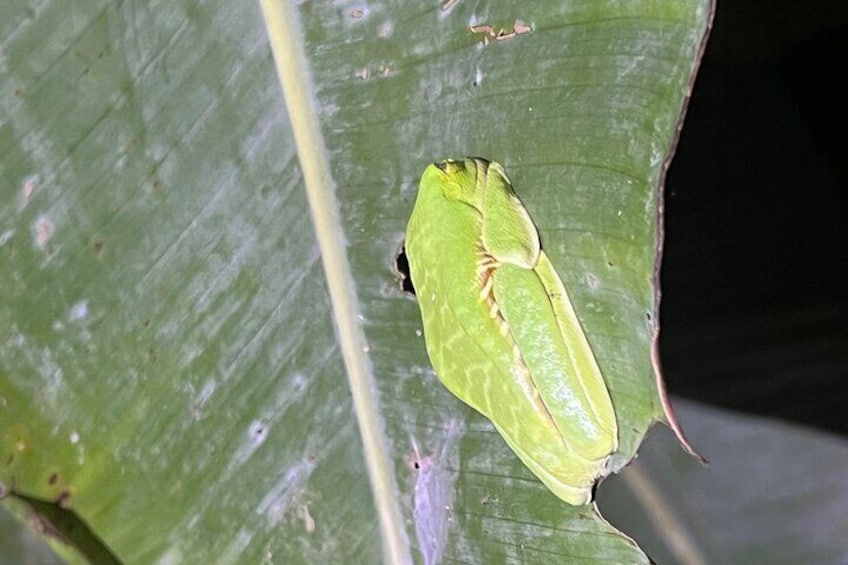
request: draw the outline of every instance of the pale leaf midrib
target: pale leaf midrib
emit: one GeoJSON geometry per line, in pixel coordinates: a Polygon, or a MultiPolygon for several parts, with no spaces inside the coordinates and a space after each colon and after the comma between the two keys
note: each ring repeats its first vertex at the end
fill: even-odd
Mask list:
{"type": "Polygon", "coordinates": [[[357,317],[359,307],[348,260],[344,251],[342,225],[317,114],[296,8],[286,0],[260,0],[265,22],[293,133],[306,188],[310,210],[320,250],[336,325],[364,450],[367,468],[380,523],[386,563],[394,564],[411,563],[409,544],[404,530],[397,489],[393,479],[392,468],[375,391],[374,380],[369,368],[365,335],[357,317]]]}

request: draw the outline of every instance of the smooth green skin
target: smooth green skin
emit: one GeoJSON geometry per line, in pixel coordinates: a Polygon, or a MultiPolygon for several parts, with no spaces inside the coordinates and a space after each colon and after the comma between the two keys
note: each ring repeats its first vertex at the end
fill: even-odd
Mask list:
{"type": "Polygon", "coordinates": [[[428,166],[422,176],[415,206],[406,231],[406,252],[421,311],[428,354],[438,377],[452,393],[490,419],[516,455],[560,498],[574,506],[591,502],[594,482],[608,473],[607,462],[619,443],[615,413],[606,384],[562,282],[540,246],[539,235],[524,205],[519,201],[501,164],[470,158],[463,161],[450,160],[428,166]]]}

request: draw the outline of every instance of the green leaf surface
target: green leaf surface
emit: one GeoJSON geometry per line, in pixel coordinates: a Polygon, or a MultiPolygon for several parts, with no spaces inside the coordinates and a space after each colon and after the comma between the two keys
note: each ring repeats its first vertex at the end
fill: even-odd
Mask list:
{"type": "Polygon", "coordinates": [[[285,85],[309,92],[323,139],[296,147],[291,124],[303,117],[280,90],[261,8],[251,3],[177,1],[160,6],[87,0],[71,3],[6,2],[0,8],[0,197],[0,392],[0,482],[9,491],[72,508],[124,562],[377,562],[385,555],[379,509],[400,514],[399,552],[422,562],[645,561],[644,555],[589,507],[569,508],[548,492],[505,446],[490,424],[443,390],[428,366],[416,304],[401,292],[393,270],[421,170],[431,161],[474,154],[504,163],[572,297],[611,389],[621,432],[618,467],[632,457],[647,428],[663,414],[649,358],[654,334],[659,187],[710,18],[708,0],[520,5],[508,2],[408,3],[301,3],[290,20],[304,35],[288,35],[305,55],[309,74],[285,85]],[[331,248],[312,227],[302,172],[311,157],[327,164],[340,219],[327,226],[331,248]],[[339,344],[351,333],[327,291],[335,281],[352,299],[355,329],[368,340],[352,355],[371,372],[350,387],[339,344]],[[321,258],[340,257],[353,275],[349,280],[329,280],[321,258]],[[381,451],[389,489],[373,479],[381,451]],[[359,434],[363,416],[380,425],[359,434]]]}

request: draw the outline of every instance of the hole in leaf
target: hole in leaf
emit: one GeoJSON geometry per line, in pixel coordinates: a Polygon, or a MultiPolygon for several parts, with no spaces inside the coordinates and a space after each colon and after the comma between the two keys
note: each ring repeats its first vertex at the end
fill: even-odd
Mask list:
{"type": "Polygon", "coordinates": [[[415,290],[411,280],[409,265],[405,251],[405,247],[401,247],[394,261],[394,268],[393,270],[398,279],[399,285],[403,292],[415,295],[415,290]]]}

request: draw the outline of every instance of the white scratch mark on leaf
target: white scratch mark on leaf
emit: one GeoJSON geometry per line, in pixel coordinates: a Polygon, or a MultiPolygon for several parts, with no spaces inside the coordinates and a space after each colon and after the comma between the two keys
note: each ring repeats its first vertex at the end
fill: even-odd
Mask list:
{"type": "Polygon", "coordinates": [[[78,321],[84,319],[88,314],[88,300],[82,300],[73,305],[70,310],[67,318],[71,321],[78,321]]]}
{"type": "Polygon", "coordinates": [[[268,425],[258,420],[253,420],[246,433],[246,440],[238,447],[228,468],[227,475],[234,469],[247,461],[251,456],[264,442],[268,436],[268,425]]]}
{"type": "Polygon", "coordinates": [[[413,449],[412,467],[418,471],[413,493],[413,517],[418,545],[426,565],[433,565],[441,561],[446,545],[448,526],[451,521],[451,509],[453,498],[455,474],[448,470],[448,456],[463,431],[456,421],[451,420],[445,427],[441,450],[437,455],[422,457],[415,439],[411,438],[413,449]]]}
{"type": "Polygon", "coordinates": [[[260,421],[255,420],[250,424],[248,435],[250,444],[252,449],[256,449],[264,442],[267,437],[267,425],[260,421]]]}
{"type": "Polygon", "coordinates": [[[192,404],[192,413],[196,420],[202,416],[202,410],[205,405],[216,389],[216,382],[214,378],[209,378],[204,384],[200,391],[195,398],[192,404]]]}
{"type": "Polygon", "coordinates": [[[313,464],[305,460],[292,466],[261,500],[256,509],[257,514],[267,517],[269,528],[275,527],[285,515],[292,501],[302,490],[305,481],[312,469],[313,464]]]}
{"type": "Polygon", "coordinates": [[[235,538],[223,552],[219,563],[241,563],[243,554],[245,550],[252,540],[254,534],[245,529],[241,529],[236,535],[235,538]]]}
{"type": "Polygon", "coordinates": [[[393,24],[391,20],[387,20],[378,27],[377,34],[380,38],[386,39],[391,37],[393,33],[393,24]]]}
{"type": "Polygon", "coordinates": [[[184,557],[180,549],[176,547],[170,547],[155,560],[156,565],[178,565],[184,562],[184,557]]]}
{"type": "Polygon", "coordinates": [[[35,371],[41,397],[50,409],[58,409],[61,403],[73,402],[69,395],[64,378],[64,371],[54,354],[54,350],[49,347],[44,347],[30,339],[13,324],[9,332],[9,337],[4,343],[0,343],[0,347],[5,353],[15,356],[35,371]]]}

